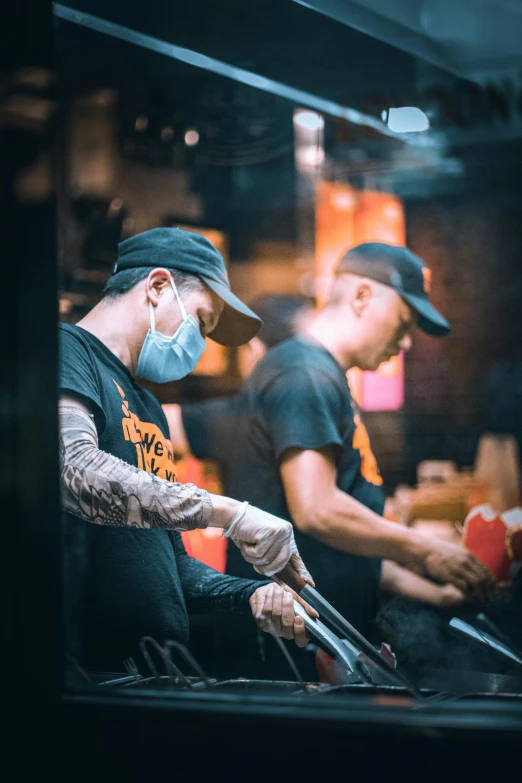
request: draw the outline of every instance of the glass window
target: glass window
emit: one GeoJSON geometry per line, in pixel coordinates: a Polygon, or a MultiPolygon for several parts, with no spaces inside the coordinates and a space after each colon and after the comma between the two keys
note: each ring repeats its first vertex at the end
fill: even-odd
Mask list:
{"type": "MultiPolygon", "coordinates": [[[[489,18],[458,4],[425,3],[414,23],[412,5],[317,2],[268,9],[257,30],[239,13],[228,17],[209,4],[197,34],[198,3],[177,21],[167,6],[150,14],[83,3],[81,11],[55,4],[59,108],[59,285],[62,490],[66,496],[63,520],[67,690],[134,696],[228,700],[348,713],[354,709],[409,709],[433,697],[430,709],[440,716],[457,698],[466,721],[480,698],[522,700],[520,449],[522,445],[520,146],[520,37],[495,39],[500,26],[513,32],[514,7],[501,3],[488,49],[481,34],[489,18]],[[294,524],[297,546],[316,583],[302,592],[321,614],[319,622],[289,600],[284,617],[304,647],[284,638],[264,580],[214,522],[208,494],[243,501],[294,524]],[[236,296],[264,319],[258,336],[224,345],[211,339],[221,309],[224,274],[236,296]],[[301,613],[306,631],[291,622],[301,613]]],[[[31,193],[42,181],[42,160],[20,184],[31,193]]]]}

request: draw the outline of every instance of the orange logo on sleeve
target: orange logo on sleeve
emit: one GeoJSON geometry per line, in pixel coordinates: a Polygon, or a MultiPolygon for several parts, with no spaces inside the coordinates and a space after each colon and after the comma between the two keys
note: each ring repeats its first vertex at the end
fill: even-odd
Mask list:
{"type": "Polygon", "coordinates": [[[360,473],[365,480],[377,486],[382,486],[383,480],[379,471],[376,459],[371,449],[370,441],[368,433],[358,414],[357,413],[354,417],[356,427],[352,444],[353,448],[360,452],[361,460],[361,464],[360,473]]]}
{"type": "Polygon", "coordinates": [[[176,472],[172,444],[170,440],[165,437],[159,427],[153,423],[141,421],[135,414],[130,411],[123,389],[114,381],[122,400],[122,410],[123,414],[122,423],[124,438],[135,445],[137,456],[137,464],[138,468],[169,481],[176,481],[176,472]]]}

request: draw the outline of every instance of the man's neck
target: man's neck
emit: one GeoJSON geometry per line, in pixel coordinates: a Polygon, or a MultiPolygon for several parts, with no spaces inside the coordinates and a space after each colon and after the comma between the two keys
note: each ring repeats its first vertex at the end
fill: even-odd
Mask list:
{"type": "Polygon", "coordinates": [[[131,373],[135,375],[138,357],[138,352],[133,345],[132,337],[136,330],[136,323],[129,323],[129,315],[132,311],[128,304],[118,301],[101,300],[84,318],[79,321],[77,325],[94,335],[124,364],[131,373]]]}
{"type": "MultiPolygon", "coordinates": [[[[351,347],[341,344],[339,337],[339,333],[340,329],[338,320],[332,312],[322,310],[317,316],[312,323],[303,334],[304,339],[307,336],[321,344],[332,355],[343,370],[347,371],[356,365],[355,354],[351,347]]],[[[343,336],[343,343],[346,342],[343,336]]]]}

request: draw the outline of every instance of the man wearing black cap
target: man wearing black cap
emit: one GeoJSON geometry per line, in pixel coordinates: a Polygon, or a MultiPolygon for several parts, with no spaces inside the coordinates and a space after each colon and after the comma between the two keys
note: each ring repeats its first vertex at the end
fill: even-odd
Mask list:
{"type": "MultiPolygon", "coordinates": [[[[260,362],[245,386],[249,415],[239,436],[243,457],[235,462],[230,481],[230,493],[294,523],[298,547],[311,567],[320,592],[363,633],[371,633],[378,606],[382,559],[387,559],[438,582],[451,584],[465,594],[484,591],[490,579],[488,571],[465,549],[454,544],[420,535],[417,531],[389,522],[382,517],[385,499],[381,479],[366,431],[347,385],[346,372],[353,367],[375,371],[381,363],[411,347],[411,332],[415,324],[432,335],[447,335],[449,324],[429,301],[430,270],[409,249],[368,242],[349,251],[340,260],[327,303],[303,335],[274,347],[260,362]]],[[[240,576],[247,573],[248,566],[242,564],[231,550],[226,571],[240,576]]]]}
{"type": "Polygon", "coordinates": [[[191,372],[202,354],[206,335],[225,345],[238,345],[254,337],[260,326],[260,319],[231,292],[223,260],[211,243],[199,234],[173,228],[153,229],[121,243],[111,279],[105,289],[103,299],[76,326],[60,325],[61,353],[60,378],[60,441],[62,505],[66,514],[67,555],[66,559],[69,651],[91,670],[118,671],[124,658],[139,655],[139,638],[150,635],[161,643],[168,639],[186,642],[188,635],[187,609],[239,611],[250,608],[265,629],[270,620],[273,631],[306,645],[304,623],[294,615],[292,593],[272,583],[260,588],[258,582],[224,576],[187,556],[178,531],[211,526],[222,528],[258,573],[272,576],[290,560],[308,581],[312,581],[297,551],[290,524],[246,503],[210,494],[191,485],[177,484],[167,422],[159,402],[136,382],[136,377],[159,383],[177,380],[191,372]]]}

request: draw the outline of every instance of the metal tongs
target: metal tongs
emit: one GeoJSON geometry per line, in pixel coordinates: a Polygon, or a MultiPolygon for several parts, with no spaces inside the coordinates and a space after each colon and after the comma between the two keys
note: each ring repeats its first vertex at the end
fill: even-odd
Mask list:
{"type": "Polygon", "coordinates": [[[294,601],[295,611],[304,621],[308,631],[333,657],[347,669],[353,682],[353,675],[361,674],[365,680],[375,684],[371,671],[374,667],[394,684],[406,689],[418,700],[424,698],[402,673],[395,669],[391,662],[385,657],[314,588],[308,584],[289,564],[282,570],[275,577],[288,586],[320,614],[321,620],[316,620],[310,616],[299,602],[294,601]]]}
{"type": "MultiPolygon", "coordinates": [[[[486,631],[481,630],[457,617],[455,617],[450,620],[449,627],[450,631],[455,635],[465,639],[485,646],[494,653],[506,659],[511,663],[516,663],[522,666],[522,658],[514,648],[506,643],[503,639],[498,638],[498,630],[496,637],[486,631]]],[[[481,625],[497,630],[491,621],[483,614],[476,616],[481,625]]]]}

